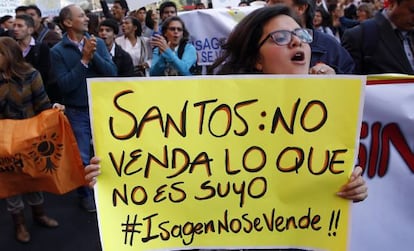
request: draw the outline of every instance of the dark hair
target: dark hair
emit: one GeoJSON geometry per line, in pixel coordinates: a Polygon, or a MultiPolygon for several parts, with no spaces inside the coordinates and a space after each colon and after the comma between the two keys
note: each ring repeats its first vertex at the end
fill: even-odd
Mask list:
{"type": "Polygon", "coordinates": [[[217,74],[255,73],[257,73],[256,64],[260,56],[259,49],[259,41],[263,34],[263,27],[269,20],[280,15],[286,15],[292,17],[301,26],[300,20],[290,8],[284,5],[273,5],[275,6],[263,7],[255,10],[241,20],[233,29],[226,42],[222,47],[224,52],[221,57],[217,59],[209,69],[209,73],[212,73],[217,67],[217,74]]]}
{"type": "Polygon", "coordinates": [[[62,31],[63,34],[65,31],[65,29],[61,21],[60,16],[54,16],[52,20],[54,24],[55,23],[58,27],[59,25],[59,27],[62,31]]]}
{"type": "Polygon", "coordinates": [[[137,29],[135,31],[135,36],[138,37],[142,35],[142,27],[139,21],[139,20],[134,17],[130,16],[128,16],[123,19],[124,20],[130,20],[133,26],[137,27],[137,29]]]}
{"type": "Polygon", "coordinates": [[[137,11],[144,10],[146,13],[146,8],[144,7],[139,8],[137,11]]]}
{"type": "Polygon", "coordinates": [[[167,2],[163,2],[160,6],[159,9],[159,13],[161,17],[163,13],[165,8],[170,7],[174,7],[175,11],[177,11],[177,7],[175,3],[171,1],[165,1],[167,2]]]}
{"type": "Polygon", "coordinates": [[[99,27],[104,26],[111,28],[113,30],[114,34],[118,34],[119,32],[119,27],[117,21],[113,19],[106,19],[102,21],[101,21],[99,25],[99,27]]]}
{"type": "Polygon", "coordinates": [[[15,8],[15,13],[20,12],[26,12],[27,8],[27,6],[22,5],[15,8]]]}
{"type": "Polygon", "coordinates": [[[64,21],[72,18],[72,14],[71,7],[75,6],[75,4],[70,4],[61,9],[59,13],[59,17],[60,23],[62,26],[62,27],[66,28],[64,24],[64,21]]]}
{"type": "Polygon", "coordinates": [[[89,19],[88,26],[88,33],[97,36],[98,34],[99,16],[94,13],[91,12],[86,14],[86,15],[89,19]]]}
{"type": "Polygon", "coordinates": [[[238,5],[239,6],[243,4],[247,4],[245,5],[250,6],[250,3],[249,2],[245,0],[241,0],[238,5]]]}
{"type": "Polygon", "coordinates": [[[189,33],[185,26],[185,25],[181,18],[177,16],[173,16],[168,18],[163,22],[161,31],[163,35],[164,35],[169,26],[171,22],[176,21],[180,22],[182,26],[183,30],[183,36],[181,40],[180,41],[180,45],[183,43],[187,43],[189,40],[189,33]]]}
{"type": "Polygon", "coordinates": [[[149,11],[148,9],[145,19],[145,24],[148,28],[153,29],[154,29],[154,22],[151,16],[152,16],[153,12],[154,11],[150,9],[149,11]]]}
{"type": "Polygon", "coordinates": [[[114,0],[113,4],[118,3],[121,7],[121,8],[125,10],[125,16],[126,14],[129,10],[129,8],[127,2],[124,0],[114,0]]]}
{"type": "Polygon", "coordinates": [[[311,0],[293,0],[294,5],[299,6],[307,5],[308,6],[305,12],[306,29],[307,28],[312,29],[313,27],[313,21],[315,5],[315,1],[311,0]]]}
{"type": "Polygon", "coordinates": [[[372,3],[370,3],[362,2],[362,4],[361,2],[357,8],[357,10],[362,11],[363,11],[367,14],[367,18],[371,18],[373,15],[374,11],[374,7],[372,3]]]}
{"type": "Polygon", "coordinates": [[[41,11],[38,7],[37,5],[28,5],[26,9],[26,10],[30,10],[31,9],[35,10],[35,11],[39,17],[42,17],[42,15],[41,11]]]}
{"type": "Polygon", "coordinates": [[[53,22],[48,22],[46,25],[47,28],[51,30],[54,30],[56,28],[57,24],[52,21],[53,22]]]}
{"type": "Polygon", "coordinates": [[[4,71],[7,77],[15,77],[21,80],[24,79],[24,76],[34,70],[34,69],[31,65],[27,63],[23,57],[22,52],[19,46],[16,41],[12,38],[8,37],[0,37],[0,52],[4,57],[5,61],[4,66],[4,71]]]}
{"type": "Polygon", "coordinates": [[[322,7],[320,6],[315,9],[315,13],[318,12],[321,14],[322,20],[320,26],[324,27],[328,27],[332,23],[332,19],[330,14],[322,7]]]}
{"type": "Polygon", "coordinates": [[[25,14],[21,15],[17,15],[15,18],[15,19],[19,19],[23,20],[28,27],[33,28],[35,27],[34,21],[32,17],[32,16],[25,14]]]}
{"type": "Polygon", "coordinates": [[[9,20],[10,19],[14,17],[10,15],[5,15],[1,17],[0,20],[0,24],[2,24],[9,20]]]}

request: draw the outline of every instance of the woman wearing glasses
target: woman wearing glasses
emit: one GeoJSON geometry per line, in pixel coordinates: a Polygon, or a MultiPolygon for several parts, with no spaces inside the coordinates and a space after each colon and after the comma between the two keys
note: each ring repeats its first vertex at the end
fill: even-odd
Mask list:
{"type": "MultiPolygon", "coordinates": [[[[335,74],[335,70],[324,64],[319,64],[309,69],[311,53],[310,44],[313,39],[311,30],[300,27],[298,20],[288,7],[282,6],[272,6],[257,9],[244,18],[233,30],[224,46],[224,55],[216,61],[210,70],[219,74],[251,74],[255,73],[274,74],[306,74],[310,73],[319,74],[335,74]]],[[[358,166],[353,172],[348,183],[339,189],[338,196],[355,201],[362,201],[368,196],[367,187],[361,175],[363,170],[358,166]]]]}
{"type": "Polygon", "coordinates": [[[223,47],[224,51],[223,56],[217,59],[209,70],[219,74],[256,73],[279,74],[335,74],[334,69],[322,63],[316,65],[309,70],[311,52],[309,44],[313,38],[313,30],[300,27],[300,21],[288,7],[274,6],[257,9],[244,18],[233,30],[223,47]]]}
{"type": "Polygon", "coordinates": [[[189,33],[186,29],[183,21],[176,15],[165,20],[162,27],[162,35],[155,34],[152,38],[151,45],[154,47],[152,63],[150,74],[152,76],[187,76],[191,75],[190,68],[196,64],[197,56],[194,46],[188,43],[189,33]]]}

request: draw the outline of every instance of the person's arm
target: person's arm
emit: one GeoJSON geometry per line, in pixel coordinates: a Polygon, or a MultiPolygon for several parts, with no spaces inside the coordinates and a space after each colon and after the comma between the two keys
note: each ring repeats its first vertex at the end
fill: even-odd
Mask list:
{"type": "Polygon", "coordinates": [[[103,41],[99,38],[98,37],[96,41],[97,43],[96,50],[91,61],[98,71],[98,72],[104,76],[116,76],[117,74],[117,70],[116,66],[112,60],[111,56],[106,47],[103,41]]]}
{"type": "Polygon", "coordinates": [[[175,67],[174,68],[178,71],[179,75],[188,76],[192,75],[189,69],[196,63],[197,57],[195,48],[191,44],[187,44],[181,60],[169,47],[159,56],[159,49],[157,48],[154,50],[151,69],[150,70],[150,76],[159,76],[163,75],[167,62],[175,67]]]}
{"type": "Polygon", "coordinates": [[[42,44],[38,44],[31,48],[37,50],[35,47],[38,46],[39,53],[38,54],[39,59],[37,61],[36,59],[37,68],[36,66],[37,69],[41,74],[44,86],[47,87],[49,84],[51,72],[50,51],[49,46],[45,43],[40,43],[42,44]]]}
{"type": "Polygon", "coordinates": [[[150,75],[153,76],[163,76],[166,66],[165,62],[161,56],[160,55],[159,48],[156,48],[153,50],[152,59],[150,70],[150,75]]]}
{"type": "Polygon", "coordinates": [[[104,15],[107,19],[114,19],[114,17],[111,13],[110,11],[107,3],[106,0],[100,0],[101,8],[102,6],[102,11],[104,15]]]}
{"type": "Polygon", "coordinates": [[[362,74],[362,68],[363,62],[361,53],[362,39],[362,34],[360,26],[359,26],[352,28],[345,31],[342,37],[341,41],[343,48],[345,48],[353,59],[355,66],[355,70],[353,71],[357,74],[362,74]],[[359,37],[360,39],[357,38],[359,37]]]}
{"type": "Polygon", "coordinates": [[[72,55],[77,55],[78,53],[76,52],[77,48],[71,48],[73,52],[69,51],[65,51],[61,50],[62,47],[55,47],[51,51],[51,62],[54,76],[56,79],[59,88],[62,94],[69,93],[80,88],[84,83],[84,79],[86,79],[87,69],[81,62],[80,57],[79,58],[74,65],[68,65],[69,61],[68,57],[72,55]]]}
{"type": "Polygon", "coordinates": [[[310,68],[309,73],[310,74],[328,75],[334,75],[336,74],[335,70],[331,67],[323,63],[317,63],[316,65],[310,68]]]}
{"type": "Polygon", "coordinates": [[[194,46],[190,44],[186,44],[185,47],[184,52],[181,59],[171,50],[168,50],[163,53],[162,56],[168,63],[170,63],[176,68],[180,75],[187,76],[188,76],[192,75],[190,71],[190,68],[196,63],[197,59],[197,54],[194,46]]]}
{"type": "Polygon", "coordinates": [[[41,76],[41,75],[37,70],[32,74],[36,74],[35,75],[31,84],[31,90],[32,96],[31,94],[32,100],[33,109],[36,115],[37,114],[38,114],[44,110],[51,108],[52,106],[44,88],[43,82],[41,76]]]}
{"type": "Polygon", "coordinates": [[[343,186],[340,189],[337,193],[337,195],[345,199],[351,200],[355,202],[359,202],[362,201],[368,197],[368,188],[365,181],[362,177],[362,168],[358,166],[354,170],[348,182],[343,186]]]}
{"type": "Polygon", "coordinates": [[[85,179],[87,182],[90,188],[94,188],[93,187],[96,183],[96,177],[97,177],[101,174],[100,169],[100,164],[99,166],[100,161],[99,157],[94,156],[90,161],[90,164],[85,167],[85,179]]]}
{"type": "Polygon", "coordinates": [[[118,63],[117,63],[119,67],[118,72],[118,76],[123,77],[130,77],[134,75],[134,68],[131,56],[125,51],[120,47],[117,45],[115,54],[120,53],[117,55],[115,55],[116,59],[118,63]]]}

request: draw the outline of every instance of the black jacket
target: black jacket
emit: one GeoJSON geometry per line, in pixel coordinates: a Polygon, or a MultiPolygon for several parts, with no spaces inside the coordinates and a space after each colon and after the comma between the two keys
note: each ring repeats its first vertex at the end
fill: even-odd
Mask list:
{"type": "Polygon", "coordinates": [[[350,53],[356,65],[355,73],[360,74],[372,74],[391,73],[414,74],[414,72],[408,60],[401,40],[394,29],[392,27],[389,21],[385,18],[381,12],[378,12],[373,19],[376,25],[374,31],[371,31],[369,36],[372,43],[367,46],[364,46],[364,31],[362,24],[347,30],[346,30],[342,38],[342,44],[350,53]],[[372,51],[368,53],[367,51],[372,51]]]}
{"type": "Polygon", "coordinates": [[[26,54],[25,60],[29,63],[36,69],[40,72],[46,92],[48,95],[52,103],[57,102],[61,102],[61,95],[57,85],[56,80],[52,75],[51,66],[50,50],[48,44],[44,43],[39,43],[32,47],[31,49],[27,55],[26,54]]]}
{"type": "Polygon", "coordinates": [[[118,71],[118,76],[123,77],[129,77],[134,76],[134,67],[133,65],[131,56],[117,44],[115,44],[115,55],[116,56],[112,57],[113,61],[117,67],[118,71]]]}

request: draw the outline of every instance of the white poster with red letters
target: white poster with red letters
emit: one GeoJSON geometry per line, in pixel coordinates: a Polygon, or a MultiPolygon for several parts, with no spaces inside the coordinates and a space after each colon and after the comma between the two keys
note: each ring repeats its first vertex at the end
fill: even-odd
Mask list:
{"type": "Polygon", "coordinates": [[[387,76],[375,77],[368,77],[361,135],[358,164],[364,167],[364,177],[368,184],[369,194],[368,198],[363,202],[354,204],[353,208],[350,246],[352,251],[386,251],[390,250],[407,251],[414,251],[414,240],[413,236],[414,230],[414,76],[387,76]]]}

